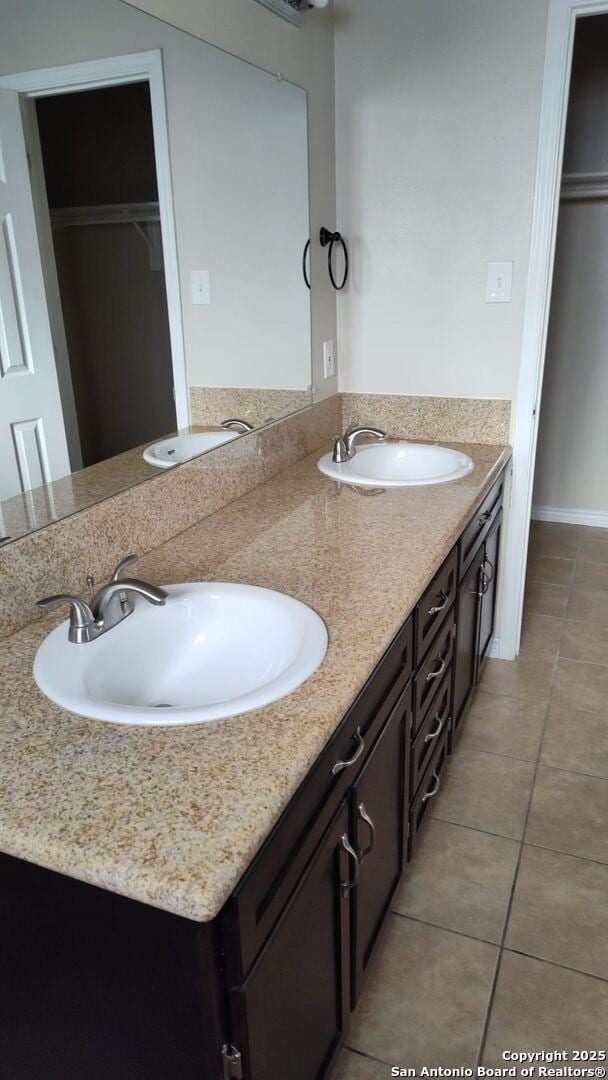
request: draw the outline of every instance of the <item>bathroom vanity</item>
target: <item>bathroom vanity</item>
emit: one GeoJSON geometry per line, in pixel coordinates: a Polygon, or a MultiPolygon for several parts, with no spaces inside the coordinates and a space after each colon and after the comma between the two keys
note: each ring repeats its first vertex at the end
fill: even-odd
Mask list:
{"type": "Polygon", "coordinates": [[[42,629],[28,628],[11,639],[16,678],[12,736],[3,742],[18,775],[14,804],[0,819],[4,854],[0,858],[0,1001],[0,1062],[9,1080],[238,1080],[322,1080],[340,1048],[396,887],[415,853],[479,678],[493,632],[507,450],[472,446],[473,472],[455,485],[368,497],[318,476],[310,458],[190,530],[178,551],[169,544],[142,560],[150,581],[191,579],[195,564],[209,572],[276,585],[309,601],[326,619],[331,642],[325,662],[310,680],[282,702],[233,719],[173,732],[128,730],[71,716],[46,701],[24,680],[42,629]]]}

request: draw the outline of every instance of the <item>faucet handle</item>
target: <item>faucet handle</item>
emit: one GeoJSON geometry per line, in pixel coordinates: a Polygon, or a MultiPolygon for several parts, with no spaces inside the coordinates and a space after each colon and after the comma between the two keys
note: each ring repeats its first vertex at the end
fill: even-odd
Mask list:
{"type": "Polygon", "coordinates": [[[96,622],[91,608],[79,597],[66,594],[58,594],[37,601],[37,605],[43,612],[49,612],[64,604],[68,604],[70,608],[70,615],[69,640],[76,643],[80,643],[89,640],[89,629],[96,622]]]}
{"type": "Polygon", "coordinates": [[[136,553],[132,553],[123,558],[118,564],[111,578],[112,581],[119,581],[121,578],[124,570],[133,565],[138,561],[139,557],[136,553]]]}

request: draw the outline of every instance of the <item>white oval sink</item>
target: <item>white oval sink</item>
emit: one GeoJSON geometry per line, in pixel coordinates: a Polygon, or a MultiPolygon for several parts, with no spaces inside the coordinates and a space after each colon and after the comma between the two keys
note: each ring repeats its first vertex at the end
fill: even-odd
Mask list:
{"type": "Polygon", "coordinates": [[[124,724],[157,725],[191,724],[228,717],[264,706],[289,694],[314,673],[326,654],[328,636],[324,622],[312,609],[290,596],[260,587],[227,583],[195,583],[165,586],[168,598],[163,607],[156,607],[135,595],[133,613],[90,643],[76,644],[68,642],[68,622],[61,623],[41,644],[34,662],[34,677],[40,689],[54,702],[70,711],[90,718],[124,724]]]}
{"type": "Polygon", "coordinates": [[[333,463],[331,452],[319,460],[318,467],[321,472],[333,479],[354,485],[380,487],[437,484],[455,480],[470,473],[474,467],[472,460],[461,452],[440,446],[401,441],[358,445],[352,459],[343,463],[333,463]]]}
{"type": "Polygon", "coordinates": [[[143,458],[150,464],[159,468],[167,468],[182,463],[207,451],[230,441],[238,437],[240,433],[233,431],[212,431],[189,434],[184,434],[163,440],[149,446],[143,451],[143,458]]]}

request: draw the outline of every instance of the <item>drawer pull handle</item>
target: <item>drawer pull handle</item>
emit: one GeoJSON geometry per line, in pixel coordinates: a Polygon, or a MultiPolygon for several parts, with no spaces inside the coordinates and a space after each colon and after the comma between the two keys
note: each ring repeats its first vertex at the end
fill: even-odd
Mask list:
{"type": "Polygon", "coordinates": [[[435,782],[434,787],[425,794],[422,799],[422,803],[425,803],[429,800],[436,796],[438,792],[440,787],[441,779],[435,770],[433,774],[433,779],[435,782]]]}
{"type": "Polygon", "coordinates": [[[446,719],[437,714],[435,718],[438,723],[436,730],[426,735],[424,740],[425,744],[430,742],[436,739],[441,733],[446,719]]]}
{"type": "Polygon", "coordinates": [[[373,822],[366,810],[364,803],[362,801],[358,806],[358,812],[359,818],[363,820],[368,826],[370,833],[370,842],[366,848],[359,849],[358,856],[360,866],[366,857],[372,852],[375,841],[375,827],[373,822]]]}
{"type": "Polygon", "coordinates": [[[432,616],[444,610],[448,604],[450,598],[449,593],[442,589],[438,595],[440,603],[431,607],[428,611],[428,615],[432,616]]]}
{"type": "Polygon", "coordinates": [[[439,668],[435,671],[430,671],[426,676],[426,682],[430,682],[439,677],[443,674],[446,668],[446,664],[447,662],[445,658],[440,655],[437,659],[439,662],[439,668]]]}
{"type": "Polygon", "coordinates": [[[359,870],[360,864],[356,853],[349,841],[347,833],[344,833],[341,839],[341,845],[353,863],[353,877],[349,882],[340,881],[343,896],[347,896],[350,891],[357,886],[359,878],[359,870]]]}
{"type": "Polygon", "coordinates": [[[358,726],[354,736],[357,741],[357,748],[351,759],[341,760],[335,763],[331,771],[331,775],[335,775],[342,770],[351,766],[359,759],[363,752],[365,747],[365,743],[358,726]]]}
{"type": "Polygon", "coordinates": [[[486,556],[484,559],[482,566],[485,568],[487,565],[490,569],[489,577],[484,569],[484,574],[486,578],[488,588],[493,580],[495,571],[494,565],[490,559],[486,556]]]}
{"type": "Polygon", "coordinates": [[[484,525],[491,519],[492,515],[492,510],[485,510],[480,516],[478,520],[480,525],[484,525]]]}

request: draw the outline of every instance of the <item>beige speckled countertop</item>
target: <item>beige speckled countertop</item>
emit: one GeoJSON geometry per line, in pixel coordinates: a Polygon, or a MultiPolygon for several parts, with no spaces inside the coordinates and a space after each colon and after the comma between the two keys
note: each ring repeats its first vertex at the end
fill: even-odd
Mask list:
{"type": "Polygon", "coordinates": [[[41,696],[30,674],[36,649],[51,623],[34,623],[4,641],[0,662],[0,850],[199,922],[217,914],[406,617],[511,453],[504,446],[460,445],[476,462],[472,474],[452,484],[387,490],[371,498],[321,476],[316,468],[317,452],[140,560],[138,574],[158,584],[206,579],[247,582],[282,590],[311,605],[327,621],[330,643],[323,665],[301,688],[279,702],[241,716],[191,727],[146,729],[111,725],[70,715],[41,696]]]}

